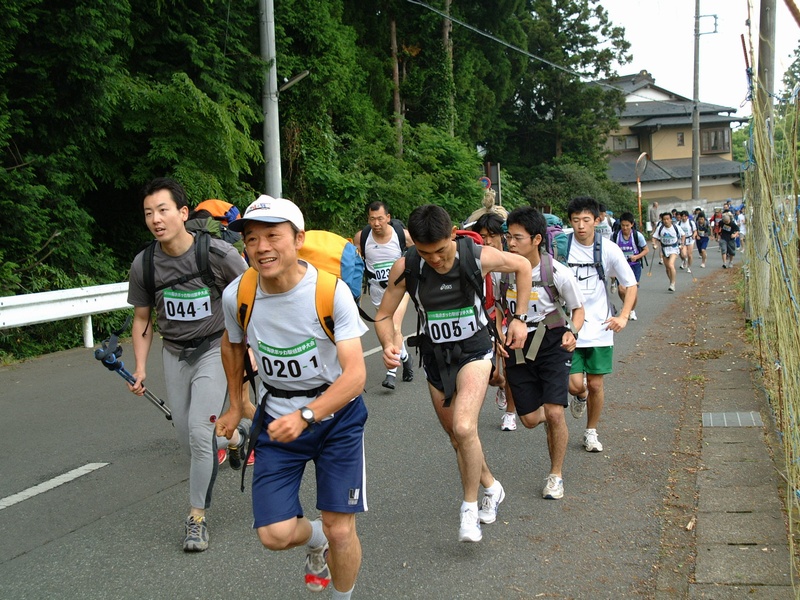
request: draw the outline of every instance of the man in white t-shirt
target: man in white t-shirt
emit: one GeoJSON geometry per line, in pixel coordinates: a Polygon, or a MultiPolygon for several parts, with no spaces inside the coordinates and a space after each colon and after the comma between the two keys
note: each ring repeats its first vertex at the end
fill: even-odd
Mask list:
{"type": "MultiPolygon", "coordinates": [[[[400,221],[393,219],[385,203],[381,201],[374,201],[368,205],[368,225],[354,235],[353,242],[365,261],[369,295],[374,307],[379,307],[388,283],[388,278],[391,267],[397,259],[403,256],[407,247],[413,246],[413,242],[409,234],[400,221]]],[[[406,294],[393,316],[393,321],[400,336],[398,342],[401,348],[402,378],[404,382],[412,382],[414,377],[412,360],[403,341],[401,327],[410,297],[406,294]]],[[[397,367],[387,370],[382,386],[389,389],[395,389],[396,383],[397,367]]]]}
{"type": "Polygon", "coordinates": [[[278,551],[306,545],[305,584],[312,591],[321,591],[332,581],[336,598],[350,599],[361,563],[361,548],[355,525],[355,513],[367,511],[365,463],[363,441],[367,410],[361,395],[367,376],[360,337],[367,331],[346,282],[332,279],[334,335],[332,340],[323,327],[315,305],[316,288],[332,276],[297,258],[305,240],[304,219],[301,210],[289,200],[263,195],[249,206],[242,218],[230,226],[243,234],[246,250],[257,278],[249,321],[237,304],[242,277],[228,285],[222,297],[226,331],[222,339],[222,360],[230,391],[230,410],[217,418],[216,434],[231,437],[242,412],[241,380],[248,341],[258,361],[262,397],[252,433],[256,458],[252,482],[253,525],[263,546],[278,551]],[[304,470],[310,460],[316,464],[317,504],[322,517],[313,521],[305,517],[299,496],[304,470]]]}
{"type": "Polygon", "coordinates": [[[678,225],[681,229],[684,240],[680,248],[681,263],[680,268],[685,269],[690,273],[693,260],[692,252],[697,235],[697,230],[696,223],[690,217],[688,211],[684,210],[679,213],[679,220],[678,225]]]}
{"type": "MultiPolygon", "coordinates": [[[[542,493],[544,499],[558,499],[563,497],[564,489],[562,470],[568,439],[568,430],[565,419],[572,357],[584,319],[583,298],[578,283],[569,267],[554,260],[545,250],[547,222],[537,209],[528,206],[514,209],[508,216],[508,232],[506,236],[509,252],[523,256],[531,263],[532,290],[527,313],[528,336],[522,350],[510,353],[501,347],[501,351],[505,356],[506,375],[520,420],[526,428],[533,428],[542,423],[546,424],[546,438],[551,464],[542,493]]],[[[516,283],[510,275],[492,274],[496,289],[505,296],[499,299],[507,318],[516,312],[516,283]]]]}
{"type": "Polygon", "coordinates": [[[597,429],[604,402],[604,376],[613,371],[613,334],[625,328],[637,297],[638,284],[631,268],[623,252],[617,245],[597,234],[595,230],[600,218],[600,208],[596,200],[590,197],[577,197],[570,201],[567,208],[568,217],[574,232],[570,240],[567,263],[573,270],[584,298],[585,321],[580,331],[576,350],[573,355],[569,388],[572,395],[571,414],[578,419],[588,410],[586,427],[583,440],[585,449],[590,452],[601,452],[603,447],[598,438],[597,429]],[[608,293],[607,279],[615,277],[619,284],[627,289],[623,305],[617,316],[608,293]]]}
{"type": "Polygon", "coordinates": [[[683,231],[677,224],[672,222],[672,216],[668,211],[661,215],[661,224],[659,224],[653,234],[653,238],[658,240],[666,273],[670,282],[668,290],[674,292],[676,288],[676,272],[675,263],[683,245],[684,239],[683,231]]]}

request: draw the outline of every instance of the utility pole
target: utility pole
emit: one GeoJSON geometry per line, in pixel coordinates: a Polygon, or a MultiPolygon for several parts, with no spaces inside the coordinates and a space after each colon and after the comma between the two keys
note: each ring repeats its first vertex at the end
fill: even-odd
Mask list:
{"type": "Polygon", "coordinates": [[[260,18],[260,40],[261,56],[265,63],[267,69],[262,92],[262,104],[264,121],[263,132],[263,139],[265,170],[265,193],[275,198],[282,197],[282,181],[280,152],[277,76],[274,15],[273,0],[259,0],[260,18]]]}
{"type": "Polygon", "coordinates": [[[692,118],[692,198],[695,202],[700,200],[700,127],[699,104],[699,68],[700,36],[710,33],[717,33],[717,15],[700,15],[700,0],[695,0],[694,50],[693,91],[692,118]],[[713,16],[714,20],[714,32],[700,33],[700,18],[709,16],[713,16]]]}

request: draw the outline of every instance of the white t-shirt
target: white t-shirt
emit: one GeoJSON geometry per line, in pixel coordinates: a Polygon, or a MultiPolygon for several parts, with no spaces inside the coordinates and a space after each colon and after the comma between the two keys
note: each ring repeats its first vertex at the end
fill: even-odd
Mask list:
{"type": "MultiPolygon", "coordinates": [[[[594,242],[589,246],[583,246],[574,237],[570,249],[568,262],[577,280],[578,287],[584,298],[585,321],[578,338],[577,347],[601,347],[613,345],[613,332],[603,323],[612,316],[605,286],[600,280],[594,262],[594,242]]],[[[633,272],[621,249],[614,243],[603,238],[601,246],[602,261],[605,270],[606,284],[614,276],[618,281],[619,285],[629,287],[638,285],[633,272]]]]}
{"type": "Polygon", "coordinates": [[[599,224],[595,226],[595,231],[600,233],[604,238],[610,240],[611,236],[612,236],[614,219],[608,216],[599,223],[599,224]]]}
{"type": "Polygon", "coordinates": [[[744,213],[740,213],[740,214],[736,216],[736,222],[739,228],[740,237],[746,235],[746,218],[744,213]]]}
{"type": "MultiPolygon", "coordinates": [[[[305,275],[295,287],[284,293],[268,294],[257,287],[253,309],[247,330],[247,339],[256,356],[260,378],[274,387],[285,390],[306,391],[334,382],[342,373],[335,345],[328,337],[319,321],[315,306],[315,294],[318,269],[300,260],[308,266],[305,275]]],[[[338,279],[334,297],[335,340],[340,341],[361,337],[368,329],[359,316],[357,307],[347,284],[338,279]]],[[[240,343],[244,338],[244,333],[237,320],[237,296],[240,277],[233,281],[223,292],[223,309],[229,338],[232,343],[240,343]]],[[[275,418],[291,413],[308,403],[308,397],[278,398],[268,395],[267,412],[275,418]]]]}
{"type": "Polygon", "coordinates": [[[694,239],[693,234],[696,229],[696,224],[690,218],[685,221],[681,221],[677,224],[681,229],[684,235],[684,245],[690,245],[694,243],[694,239]]]}
{"type": "MultiPolygon", "coordinates": [[[[570,268],[554,260],[553,265],[554,269],[553,281],[559,295],[564,302],[564,309],[568,316],[571,311],[582,306],[584,302],[584,298],[579,288],[578,283],[570,268]]],[[[529,321],[529,331],[535,329],[535,325],[543,320],[547,315],[557,309],[544,286],[534,285],[531,290],[530,299],[527,313],[529,321]]],[[[517,313],[516,302],[517,292],[513,274],[509,274],[509,288],[506,293],[506,303],[511,313],[517,313]]],[[[504,274],[493,272],[491,274],[496,295],[500,293],[500,283],[504,274]]],[[[532,269],[532,283],[541,283],[541,262],[532,269]]]]}
{"type": "Polygon", "coordinates": [[[668,228],[664,227],[663,223],[658,225],[652,237],[661,242],[661,250],[665,256],[669,256],[673,254],[680,254],[680,238],[683,232],[682,228],[674,223],[668,228]]]}

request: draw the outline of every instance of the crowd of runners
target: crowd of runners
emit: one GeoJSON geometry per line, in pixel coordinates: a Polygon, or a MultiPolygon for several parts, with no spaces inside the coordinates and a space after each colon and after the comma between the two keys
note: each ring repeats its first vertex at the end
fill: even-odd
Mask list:
{"type": "MultiPolygon", "coordinates": [[[[235,470],[252,463],[253,526],[264,547],[275,552],[305,546],[304,584],[312,591],[330,590],[333,598],[350,599],[362,562],[355,515],[368,509],[364,434],[368,412],[362,396],[367,372],[360,338],[368,329],[349,285],[298,256],[306,240],[304,213],[290,200],[262,196],[226,227],[241,236],[250,269],[235,246],[187,229],[190,212],[185,192],[174,180],[158,178],[143,190],[144,219],[157,242],[136,256],[131,267],[129,302],[135,307],[133,393],[144,394],[145,367],[153,335],[153,310],[164,343],[162,353],[168,397],[178,438],[189,459],[189,512],[184,525],[184,551],[195,552],[209,548],[207,516],[217,470],[225,456],[235,470]],[[318,517],[309,519],[300,501],[300,487],[307,462],[315,462],[318,517]],[[255,405],[250,402],[242,374],[258,370],[255,405]],[[250,295],[242,293],[251,274],[250,295]]],[[[366,206],[367,225],[352,238],[366,265],[367,290],[385,367],[384,389],[425,379],[433,409],[453,448],[462,486],[462,505],[453,507],[455,538],[461,542],[480,542],[483,526],[494,523],[507,494],[487,463],[478,432],[479,415],[490,386],[503,413],[500,430],[514,431],[518,420],[526,428],[544,427],[550,464],[541,474],[543,500],[557,500],[565,495],[564,459],[568,445],[567,413],[586,421],[582,441],[585,452],[603,452],[599,429],[604,401],[604,378],[613,372],[614,336],[637,318],[638,283],[651,248],[630,212],[615,220],[591,197],[575,197],[567,207],[566,253],[555,257],[547,217],[531,206],[508,211],[489,202],[459,229],[445,210],[432,204],[417,207],[402,224],[382,201],[366,206]],[[409,302],[417,313],[418,331],[404,334],[401,327],[409,302]]],[[[730,267],[745,229],[730,212],[712,216],[653,212],[648,211],[653,253],[665,267],[674,292],[677,264],[691,274],[694,245],[705,268],[708,239],[718,239],[725,267],[730,267]]]]}

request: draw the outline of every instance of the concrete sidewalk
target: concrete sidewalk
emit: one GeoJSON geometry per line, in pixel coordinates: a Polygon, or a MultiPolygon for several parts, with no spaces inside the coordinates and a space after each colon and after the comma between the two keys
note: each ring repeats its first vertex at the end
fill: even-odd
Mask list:
{"type": "MultiPolygon", "coordinates": [[[[691,503],[690,494],[695,494],[694,514],[683,523],[684,529],[695,534],[694,570],[685,569],[685,565],[675,564],[672,573],[662,572],[658,576],[657,598],[772,599],[795,598],[790,571],[791,565],[786,513],[782,499],[786,485],[778,470],[785,473],[782,448],[777,444],[771,409],[758,383],[757,362],[753,349],[743,334],[744,318],[736,303],[732,277],[725,276],[707,280],[710,285],[694,298],[697,307],[695,339],[689,354],[694,360],[688,376],[689,392],[698,398],[683,426],[698,433],[701,444],[696,456],[695,484],[677,485],[673,491],[678,502],[691,503]],[[685,588],[676,580],[675,571],[682,571],[685,588]]],[[[692,439],[692,431],[681,431],[679,438],[692,439]]]]}

